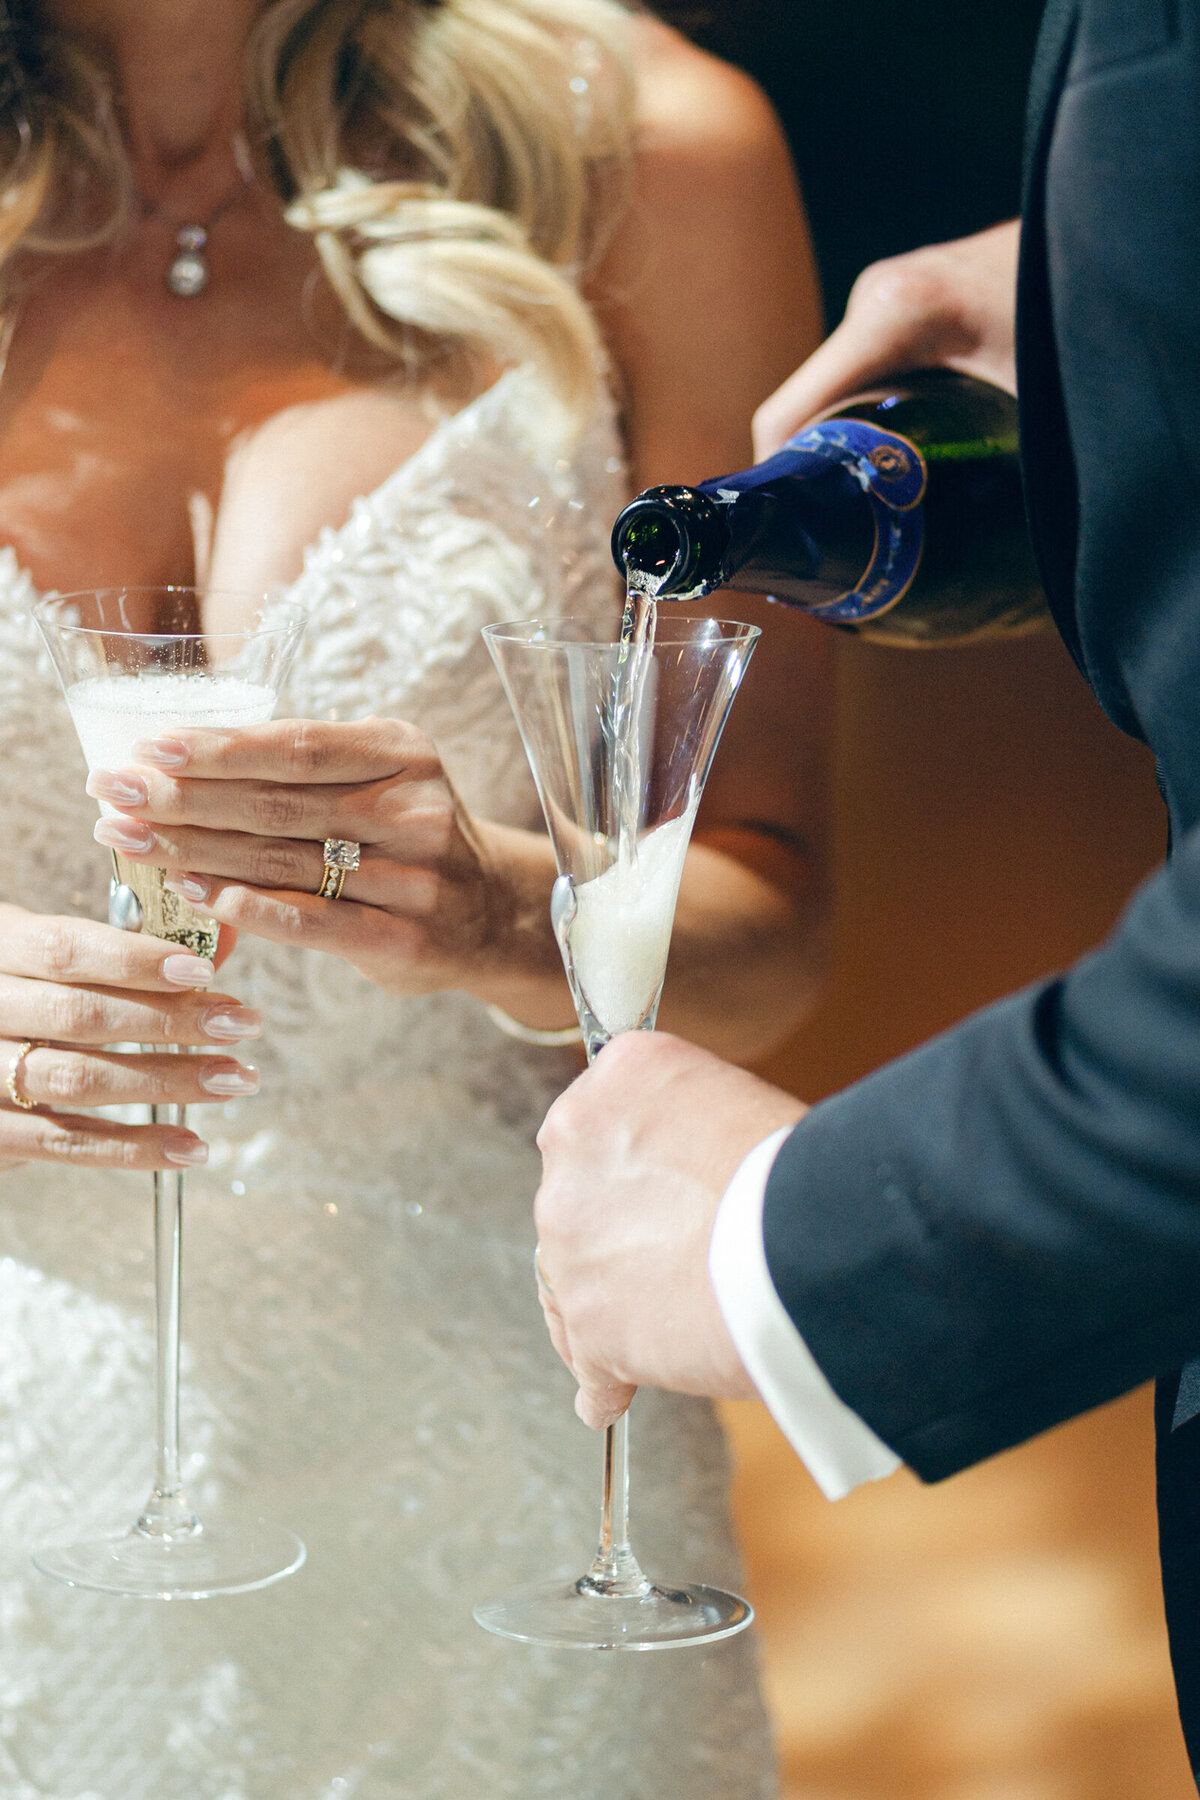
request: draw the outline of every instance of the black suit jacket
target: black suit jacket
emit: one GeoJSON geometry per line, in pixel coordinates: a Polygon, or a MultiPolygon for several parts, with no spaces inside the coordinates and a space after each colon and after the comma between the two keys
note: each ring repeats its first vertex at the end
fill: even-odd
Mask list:
{"type": "Polygon", "coordinates": [[[1022,432],[1031,523],[1052,608],[1063,636],[1109,716],[1154,749],[1176,847],[1164,870],[1143,888],[1110,941],[1065,975],[1000,1003],[814,1110],[785,1144],[768,1183],[764,1226],[769,1269],[786,1306],[838,1393],[924,1478],[938,1479],[1159,1375],[1161,1517],[1168,1611],[1184,1720],[1196,1767],[1200,1750],[1200,1380],[1169,1375],[1200,1353],[1200,445],[1200,0],[1050,0],[1032,82],[1018,323],[1022,432]]]}

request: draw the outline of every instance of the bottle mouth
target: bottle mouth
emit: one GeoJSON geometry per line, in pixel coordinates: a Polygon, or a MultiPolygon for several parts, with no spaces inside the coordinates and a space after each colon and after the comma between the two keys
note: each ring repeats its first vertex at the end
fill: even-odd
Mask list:
{"type": "Polygon", "coordinates": [[[727,542],[728,530],[720,520],[720,510],[705,495],[687,487],[658,487],[647,491],[633,500],[619,516],[612,535],[612,559],[628,580],[639,575],[647,591],[662,599],[694,598],[710,591],[714,583],[703,578],[701,570],[715,561],[727,542]]]}
{"type": "Polygon", "coordinates": [[[631,504],[621,516],[613,533],[612,548],[614,560],[627,574],[644,576],[651,588],[667,590],[673,587],[686,559],[686,541],[678,520],[661,500],[638,500],[631,504]]]}

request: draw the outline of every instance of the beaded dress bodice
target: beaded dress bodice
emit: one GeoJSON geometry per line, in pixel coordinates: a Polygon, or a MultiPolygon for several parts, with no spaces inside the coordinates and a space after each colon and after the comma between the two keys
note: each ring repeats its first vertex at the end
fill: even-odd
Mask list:
{"type": "MultiPolygon", "coordinates": [[[[586,1565],[597,1511],[599,1444],[571,1417],[571,1385],[546,1343],[532,1289],[530,1204],[539,1171],[532,1137],[548,1102],[574,1070],[571,1055],[513,1044],[467,994],[388,997],[338,960],[243,938],[220,980],[266,1014],[259,1097],[194,1115],[212,1160],[188,1178],[183,1419],[186,1484],[197,1506],[228,1499],[294,1528],[310,1548],[301,1574],[259,1595],[169,1607],[60,1590],[29,1570],[30,1545],[64,1528],[133,1516],[150,1483],[151,1379],[149,1179],[27,1165],[0,1179],[0,1800],[718,1800],[759,1800],[774,1789],[748,1643],[657,1658],[557,1657],[488,1639],[470,1620],[471,1602],[517,1581],[586,1565]]],[[[606,538],[625,486],[616,422],[606,404],[577,439],[537,376],[519,369],[434,430],[422,449],[311,547],[291,594],[310,614],[279,716],[407,718],[432,735],[469,810],[532,827],[541,818],[517,732],[479,633],[492,620],[583,612],[611,622],[617,602],[606,538]]],[[[10,552],[0,550],[0,829],[3,897],[38,911],[104,915],[107,873],[67,712],[27,614],[35,595],[10,552]]],[[[707,1406],[646,1395],[639,1402],[635,1487],[639,1546],[654,1571],[729,1582],[736,1575],[723,1513],[724,1459],[707,1406]]]]}

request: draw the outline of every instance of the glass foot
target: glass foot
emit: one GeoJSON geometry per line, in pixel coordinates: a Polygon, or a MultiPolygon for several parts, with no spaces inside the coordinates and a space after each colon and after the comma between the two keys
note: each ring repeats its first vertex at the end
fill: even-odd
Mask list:
{"type": "Polygon", "coordinates": [[[171,1535],[146,1532],[137,1525],[117,1527],[77,1543],[48,1545],[35,1552],[32,1559],[39,1572],[70,1586],[128,1596],[157,1599],[200,1598],[253,1591],[270,1585],[299,1570],[306,1558],[305,1545],[289,1530],[255,1518],[217,1518],[191,1531],[171,1535]]]}
{"type": "Polygon", "coordinates": [[[637,1593],[618,1595],[599,1593],[586,1575],[576,1582],[542,1583],[519,1589],[499,1599],[483,1602],[473,1608],[476,1622],[493,1634],[526,1643],[573,1649],[643,1651],[710,1643],[743,1631],[753,1620],[752,1606],[739,1596],[703,1585],[670,1588],[646,1582],[637,1593]]]}

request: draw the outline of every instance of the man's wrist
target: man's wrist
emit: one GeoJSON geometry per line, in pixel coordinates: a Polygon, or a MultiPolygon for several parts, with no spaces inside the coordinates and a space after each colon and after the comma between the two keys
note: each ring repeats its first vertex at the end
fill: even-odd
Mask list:
{"type": "Polygon", "coordinates": [[[785,1126],[761,1141],[746,1156],[729,1183],[715,1219],[709,1249],[709,1272],[718,1307],[744,1368],[773,1417],[828,1499],[840,1498],[862,1482],[882,1478],[899,1467],[899,1459],[834,1392],[775,1291],[763,1249],[762,1214],[766,1186],[775,1157],[794,1127],[785,1126]]]}

